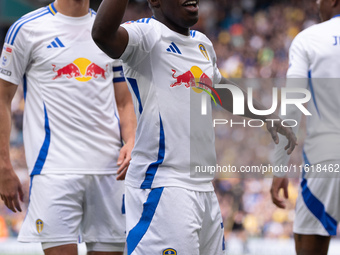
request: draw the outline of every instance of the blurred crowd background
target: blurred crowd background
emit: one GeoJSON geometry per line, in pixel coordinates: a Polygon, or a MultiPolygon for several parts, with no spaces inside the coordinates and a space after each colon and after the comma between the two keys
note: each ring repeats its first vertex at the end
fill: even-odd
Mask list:
{"type": "MultiPolygon", "coordinates": [[[[314,24],[319,22],[315,0],[288,0],[284,1],[248,0],[200,0],[200,19],[193,29],[201,31],[211,39],[214,45],[220,70],[223,75],[230,78],[265,79],[284,79],[288,66],[288,50],[293,39],[300,31],[314,24]]],[[[218,174],[214,183],[221,207],[227,238],[234,237],[242,241],[245,255],[247,250],[247,240],[252,237],[273,238],[291,238],[295,203],[298,191],[299,179],[295,178],[291,179],[289,190],[290,197],[288,201],[286,210],[277,209],[271,202],[269,191],[272,179],[268,176],[263,175],[259,178],[254,178],[250,175],[244,176],[218,174]]],[[[216,127],[216,149],[219,163],[237,166],[266,164],[270,163],[271,154],[274,146],[270,136],[264,129],[222,126],[216,127]]],[[[22,129],[22,119],[24,107],[21,86],[13,101],[12,109],[13,113],[13,126],[11,136],[11,160],[24,186],[26,193],[25,197],[24,212],[15,214],[10,211],[0,201],[0,238],[13,237],[17,236],[27,208],[29,179],[27,175],[23,146],[22,129]]],[[[134,20],[152,15],[146,1],[131,1],[123,21],[134,20]]],[[[263,101],[271,95],[271,90],[261,83],[256,82],[256,98],[263,101]]],[[[299,146],[293,155],[291,161],[297,164],[301,163],[301,146],[304,134],[300,131],[299,138],[299,146]]],[[[214,113],[218,118],[240,120],[235,118],[230,114],[215,108],[214,113]]],[[[42,6],[52,2],[43,0],[37,1],[31,0],[27,2],[42,6]]],[[[3,37],[10,24],[3,22],[0,35],[3,37]]],[[[91,1],[92,8],[96,10],[101,1],[91,1]]],[[[0,45],[4,42],[1,38],[0,45]]]]}

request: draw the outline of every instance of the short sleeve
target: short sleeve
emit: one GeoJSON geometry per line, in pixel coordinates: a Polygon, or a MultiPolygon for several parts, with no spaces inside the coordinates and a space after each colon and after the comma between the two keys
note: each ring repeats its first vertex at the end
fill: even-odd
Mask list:
{"type": "Polygon", "coordinates": [[[294,39],[290,48],[289,53],[289,68],[287,74],[287,78],[308,78],[309,62],[307,47],[307,43],[303,43],[307,40],[306,38],[306,34],[302,32],[294,39]]]}
{"type": "Polygon", "coordinates": [[[212,57],[214,71],[213,72],[213,84],[216,85],[214,84],[218,84],[220,83],[222,79],[222,75],[219,70],[217,66],[217,59],[216,54],[214,50],[214,48],[212,51],[213,55],[213,59],[212,57]]]}
{"type": "Polygon", "coordinates": [[[129,37],[128,44],[124,52],[120,58],[121,59],[130,66],[137,66],[149,53],[155,44],[156,38],[157,36],[151,24],[145,23],[130,22],[120,25],[127,30],[129,37]]]}
{"type": "Polygon", "coordinates": [[[23,76],[24,76],[28,62],[30,51],[29,43],[26,38],[28,38],[28,34],[23,28],[18,31],[14,39],[12,33],[13,25],[8,31],[2,51],[1,55],[0,68],[0,78],[7,81],[17,85],[21,84],[23,76]]]}

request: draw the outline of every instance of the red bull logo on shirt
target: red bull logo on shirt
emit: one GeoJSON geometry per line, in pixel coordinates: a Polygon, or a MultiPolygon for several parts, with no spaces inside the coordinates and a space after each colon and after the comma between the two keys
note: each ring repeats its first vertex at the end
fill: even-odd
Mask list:
{"type": "Polygon", "coordinates": [[[221,99],[216,91],[213,87],[213,84],[211,80],[208,75],[203,72],[199,67],[195,66],[193,66],[190,70],[184,73],[177,76],[175,76],[177,72],[176,70],[172,69],[173,75],[172,73],[172,77],[177,80],[169,86],[172,88],[178,86],[184,85],[187,88],[191,88],[197,93],[202,93],[203,91],[207,93],[213,100],[216,106],[218,104],[217,103],[214,96],[213,96],[212,92],[215,94],[219,101],[222,106],[222,104],[221,99]]]}
{"type": "Polygon", "coordinates": [[[106,74],[108,66],[107,65],[105,69],[85,58],[78,58],[71,63],[63,67],[56,70],[56,65],[52,64],[53,68],[53,70],[56,74],[56,76],[52,79],[54,80],[63,77],[65,77],[69,79],[74,78],[79,81],[81,82],[85,82],[90,80],[93,78],[100,78],[106,79],[105,72],[106,74]]]}

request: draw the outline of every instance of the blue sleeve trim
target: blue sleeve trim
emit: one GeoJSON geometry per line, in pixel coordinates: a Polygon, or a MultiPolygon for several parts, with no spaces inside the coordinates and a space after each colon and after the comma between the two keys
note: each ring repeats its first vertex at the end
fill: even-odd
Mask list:
{"type": "Polygon", "coordinates": [[[114,78],[113,81],[114,83],[123,82],[125,81],[125,77],[116,77],[118,78],[114,78]]]}
{"type": "Polygon", "coordinates": [[[117,67],[113,67],[112,71],[113,69],[113,72],[123,71],[123,67],[121,66],[115,66],[117,67]]]}

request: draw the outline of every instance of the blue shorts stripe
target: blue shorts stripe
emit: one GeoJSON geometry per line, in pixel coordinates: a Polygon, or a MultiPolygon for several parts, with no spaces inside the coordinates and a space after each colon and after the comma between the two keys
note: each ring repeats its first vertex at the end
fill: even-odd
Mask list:
{"type": "Polygon", "coordinates": [[[148,229],[150,225],[161,197],[164,187],[160,188],[152,189],[150,193],[149,194],[147,201],[145,203],[144,202],[142,215],[139,221],[134,228],[129,231],[127,238],[127,249],[128,255],[131,255],[145,234],[148,229]]]}
{"type": "Polygon", "coordinates": [[[302,196],[305,203],[307,207],[320,222],[328,233],[330,235],[336,235],[337,231],[337,221],[325,211],[325,207],[324,206],[317,197],[315,197],[308,187],[307,184],[307,180],[303,179],[301,183],[302,192],[302,196]]]}
{"type": "MultiPolygon", "coordinates": [[[[307,184],[307,180],[305,177],[305,171],[304,169],[302,176],[301,189],[302,187],[302,196],[305,203],[307,207],[311,212],[320,222],[328,233],[330,235],[336,235],[337,231],[337,221],[331,216],[327,213],[324,206],[320,200],[316,197],[314,195],[309,188],[307,184]]],[[[311,165],[305,152],[304,150],[303,152],[303,157],[306,165],[311,165]]]]}
{"type": "Polygon", "coordinates": [[[122,202],[121,213],[124,214],[126,213],[125,208],[125,194],[123,194],[122,198],[122,202]]]}

